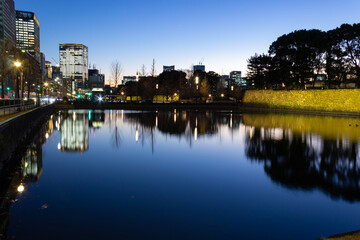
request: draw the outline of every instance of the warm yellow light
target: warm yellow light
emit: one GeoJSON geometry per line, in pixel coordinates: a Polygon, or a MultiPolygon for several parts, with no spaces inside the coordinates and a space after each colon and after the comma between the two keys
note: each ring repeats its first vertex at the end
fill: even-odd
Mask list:
{"type": "Polygon", "coordinates": [[[22,193],[25,189],[23,185],[21,184],[22,185],[18,186],[17,191],[20,193],[22,193]]]}
{"type": "Polygon", "coordinates": [[[224,94],[221,94],[221,97],[224,97],[224,94]]]}
{"type": "Polygon", "coordinates": [[[213,95],[209,94],[209,98],[213,97],[211,96],[213,95]]]}
{"type": "Polygon", "coordinates": [[[14,63],[15,67],[21,67],[21,63],[18,61],[17,61],[14,63]]]}
{"type": "Polygon", "coordinates": [[[234,89],[234,86],[231,86],[231,91],[235,90],[234,89]]]}
{"type": "Polygon", "coordinates": [[[121,95],[124,95],[124,92],[121,92],[121,95]]]}
{"type": "Polygon", "coordinates": [[[174,93],[174,96],[177,96],[177,93],[174,93]]]}
{"type": "Polygon", "coordinates": [[[198,84],[199,84],[199,77],[196,77],[195,79],[195,83],[198,84]]]}
{"type": "Polygon", "coordinates": [[[49,84],[46,82],[43,84],[47,87],[49,84]]]}

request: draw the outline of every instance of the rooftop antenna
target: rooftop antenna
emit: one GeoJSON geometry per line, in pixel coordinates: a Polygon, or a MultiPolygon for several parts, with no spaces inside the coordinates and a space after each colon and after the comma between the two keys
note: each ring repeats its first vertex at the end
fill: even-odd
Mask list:
{"type": "Polygon", "coordinates": [[[203,65],[204,60],[204,56],[199,62],[199,65],[203,65]]]}

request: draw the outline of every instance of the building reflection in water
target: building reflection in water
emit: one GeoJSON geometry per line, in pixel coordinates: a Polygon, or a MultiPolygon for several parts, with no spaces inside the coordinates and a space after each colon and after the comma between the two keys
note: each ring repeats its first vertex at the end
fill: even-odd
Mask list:
{"type": "Polygon", "coordinates": [[[83,152],[89,150],[89,135],[90,129],[99,129],[103,126],[104,122],[104,112],[102,111],[96,112],[98,111],[72,111],[66,112],[61,114],[60,121],[61,142],[58,147],[64,152],[83,152]]]}
{"type": "Polygon", "coordinates": [[[73,111],[75,112],[69,112],[68,116],[64,116],[60,129],[61,129],[61,150],[64,152],[83,152],[89,150],[89,119],[86,112],[79,112],[73,111]]]}

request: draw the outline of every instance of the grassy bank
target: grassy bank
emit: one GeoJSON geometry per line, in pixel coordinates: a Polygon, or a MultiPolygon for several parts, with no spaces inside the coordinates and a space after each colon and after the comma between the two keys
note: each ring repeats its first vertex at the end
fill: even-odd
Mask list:
{"type": "Polygon", "coordinates": [[[252,90],[246,92],[243,101],[245,104],[256,107],[260,107],[278,109],[286,109],[309,110],[323,111],[346,112],[360,112],[360,89],[340,89],[338,90],[300,90],[284,91],[262,90],[252,90]]]}

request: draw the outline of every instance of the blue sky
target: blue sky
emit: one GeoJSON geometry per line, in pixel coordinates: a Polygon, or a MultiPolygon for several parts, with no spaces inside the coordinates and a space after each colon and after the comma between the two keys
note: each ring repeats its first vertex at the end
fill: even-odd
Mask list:
{"type": "Polygon", "coordinates": [[[359,8],[360,10],[360,0],[294,0],[290,1],[280,0],[254,0],[250,1],[234,0],[104,0],[15,0],[15,6],[17,10],[25,10],[35,12],[40,22],[41,40],[41,50],[45,53],[47,60],[54,62],[51,58],[59,59],[58,43],[83,43],[89,47],[89,63],[94,64],[109,77],[111,62],[116,59],[123,64],[125,75],[134,75],[144,63],[148,71],[155,57],[157,74],[162,71],[162,65],[176,65],[176,69],[186,69],[203,59],[207,71],[215,71],[221,74],[227,74],[233,70],[240,70],[246,72],[247,59],[256,53],[262,53],[267,51],[270,44],[283,34],[300,29],[315,29],[327,30],[335,28],[344,23],[360,23],[359,8]]]}

